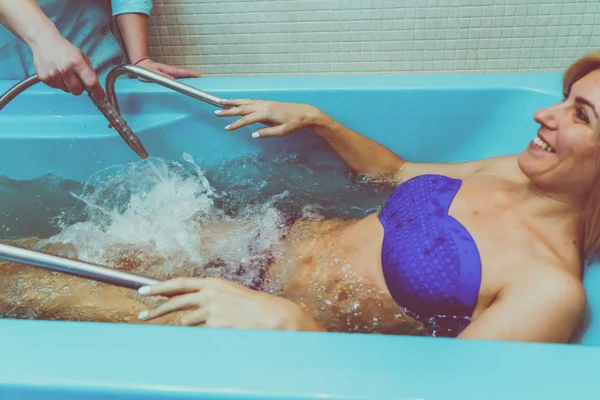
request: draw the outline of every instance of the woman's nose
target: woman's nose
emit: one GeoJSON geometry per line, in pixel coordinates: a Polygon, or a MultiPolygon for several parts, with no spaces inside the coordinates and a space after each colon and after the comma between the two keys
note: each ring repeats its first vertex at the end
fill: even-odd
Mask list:
{"type": "Polygon", "coordinates": [[[558,125],[558,122],[560,110],[560,105],[555,105],[553,106],[538,110],[534,115],[534,120],[543,126],[549,129],[556,129],[558,125]]]}

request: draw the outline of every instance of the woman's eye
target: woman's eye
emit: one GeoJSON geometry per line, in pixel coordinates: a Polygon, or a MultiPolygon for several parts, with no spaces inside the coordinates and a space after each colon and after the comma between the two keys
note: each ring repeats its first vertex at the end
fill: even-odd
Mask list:
{"type": "Polygon", "coordinates": [[[578,108],[576,112],[576,114],[577,118],[583,121],[588,124],[590,123],[589,119],[585,113],[582,108],[578,108]]]}

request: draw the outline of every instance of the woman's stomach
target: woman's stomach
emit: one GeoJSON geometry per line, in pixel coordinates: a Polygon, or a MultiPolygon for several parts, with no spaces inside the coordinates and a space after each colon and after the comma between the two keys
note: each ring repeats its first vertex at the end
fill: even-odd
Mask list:
{"type": "Polygon", "coordinates": [[[363,219],[346,221],[338,220],[313,221],[301,220],[294,225],[287,239],[291,257],[274,262],[271,273],[275,276],[285,277],[281,295],[300,304],[331,331],[388,333],[412,335],[426,335],[424,326],[407,315],[394,301],[389,294],[381,270],[380,254],[383,237],[383,229],[375,213],[363,219]]]}

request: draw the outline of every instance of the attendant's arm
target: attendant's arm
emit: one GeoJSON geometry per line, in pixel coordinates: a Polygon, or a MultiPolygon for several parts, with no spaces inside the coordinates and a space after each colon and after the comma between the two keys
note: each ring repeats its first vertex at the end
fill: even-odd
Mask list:
{"type": "Polygon", "coordinates": [[[10,0],[0,0],[0,23],[12,32],[16,36],[30,47],[37,45],[43,40],[49,37],[56,37],[61,35],[52,22],[34,0],[22,0],[18,1],[10,0]]]}
{"type": "Polygon", "coordinates": [[[131,64],[135,64],[142,60],[150,58],[148,42],[148,22],[149,18],[147,15],[140,13],[127,13],[118,15],[115,18],[121,34],[126,55],[131,64]]]}
{"type": "Polygon", "coordinates": [[[40,79],[48,85],[78,95],[85,89],[93,93],[100,99],[104,99],[105,95],[98,81],[97,76],[85,54],[63,37],[56,27],[34,0],[0,0],[0,23],[5,26],[17,37],[29,46],[32,52],[34,67],[40,79]]]}
{"type": "Polygon", "coordinates": [[[200,73],[170,65],[155,62],[150,58],[148,40],[148,32],[149,16],[151,9],[151,1],[145,0],[123,1],[125,0],[112,0],[113,12],[116,21],[121,34],[125,52],[130,63],[152,71],[161,75],[172,79],[190,77],[200,77],[200,73]]]}

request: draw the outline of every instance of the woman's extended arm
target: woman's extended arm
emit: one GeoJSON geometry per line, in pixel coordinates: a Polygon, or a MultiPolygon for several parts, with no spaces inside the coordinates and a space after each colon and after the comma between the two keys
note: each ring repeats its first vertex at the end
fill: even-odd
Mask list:
{"type": "Polygon", "coordinates": [[[390,150],[386,147],[373,140],[346,127],[323,112],[317,111],[311,121],[310,126],[318,136],[325,140],[334,151],[341,159],[345,163],[356,173],[363,175],[374,175],[384,180],[393,180],[404,165],[406,161],[390,150]]]}
{"type": "Polygon", "coordinates": [[[468,162],[452,163],[428,163],[408,162],[381,144],[344,126],[314,106],[303,104],[244,99],[222,101],[224,105],[233,106],[231,108],[214,112],[219,116],[243,116],[241,118],[227,126],[226,130],[232,130],[256,123],[262,123],[270,126],[255,131],[252,137],[259,138],[286,136],[304,128],[309,128],[326,141],[340,158],[357,174],[376,177],[377,179],[395,184],[421,174],[430,173],[438,173],[457,178],[464,178],[498,162],[505,162],[507,156],[468,162]]]}
{"type": "Polygon", "coordinates": [[[342,160],[355,172],[362,175],[374,175],[382,179],[393,178],[405,162],[404,160],[381,144],[349,129],[315,107],[309,105],[255,100],[227,100],[223,104],[235,107],[215,112],[220,116],[244,116],[238,120],[227,126],[228,131],[259,122],[264,123],[271,126],[256,130],[253,136],[262,138],[288,135],[306,127],[311,128],[318,135],[325,140],[342,160]]]}

